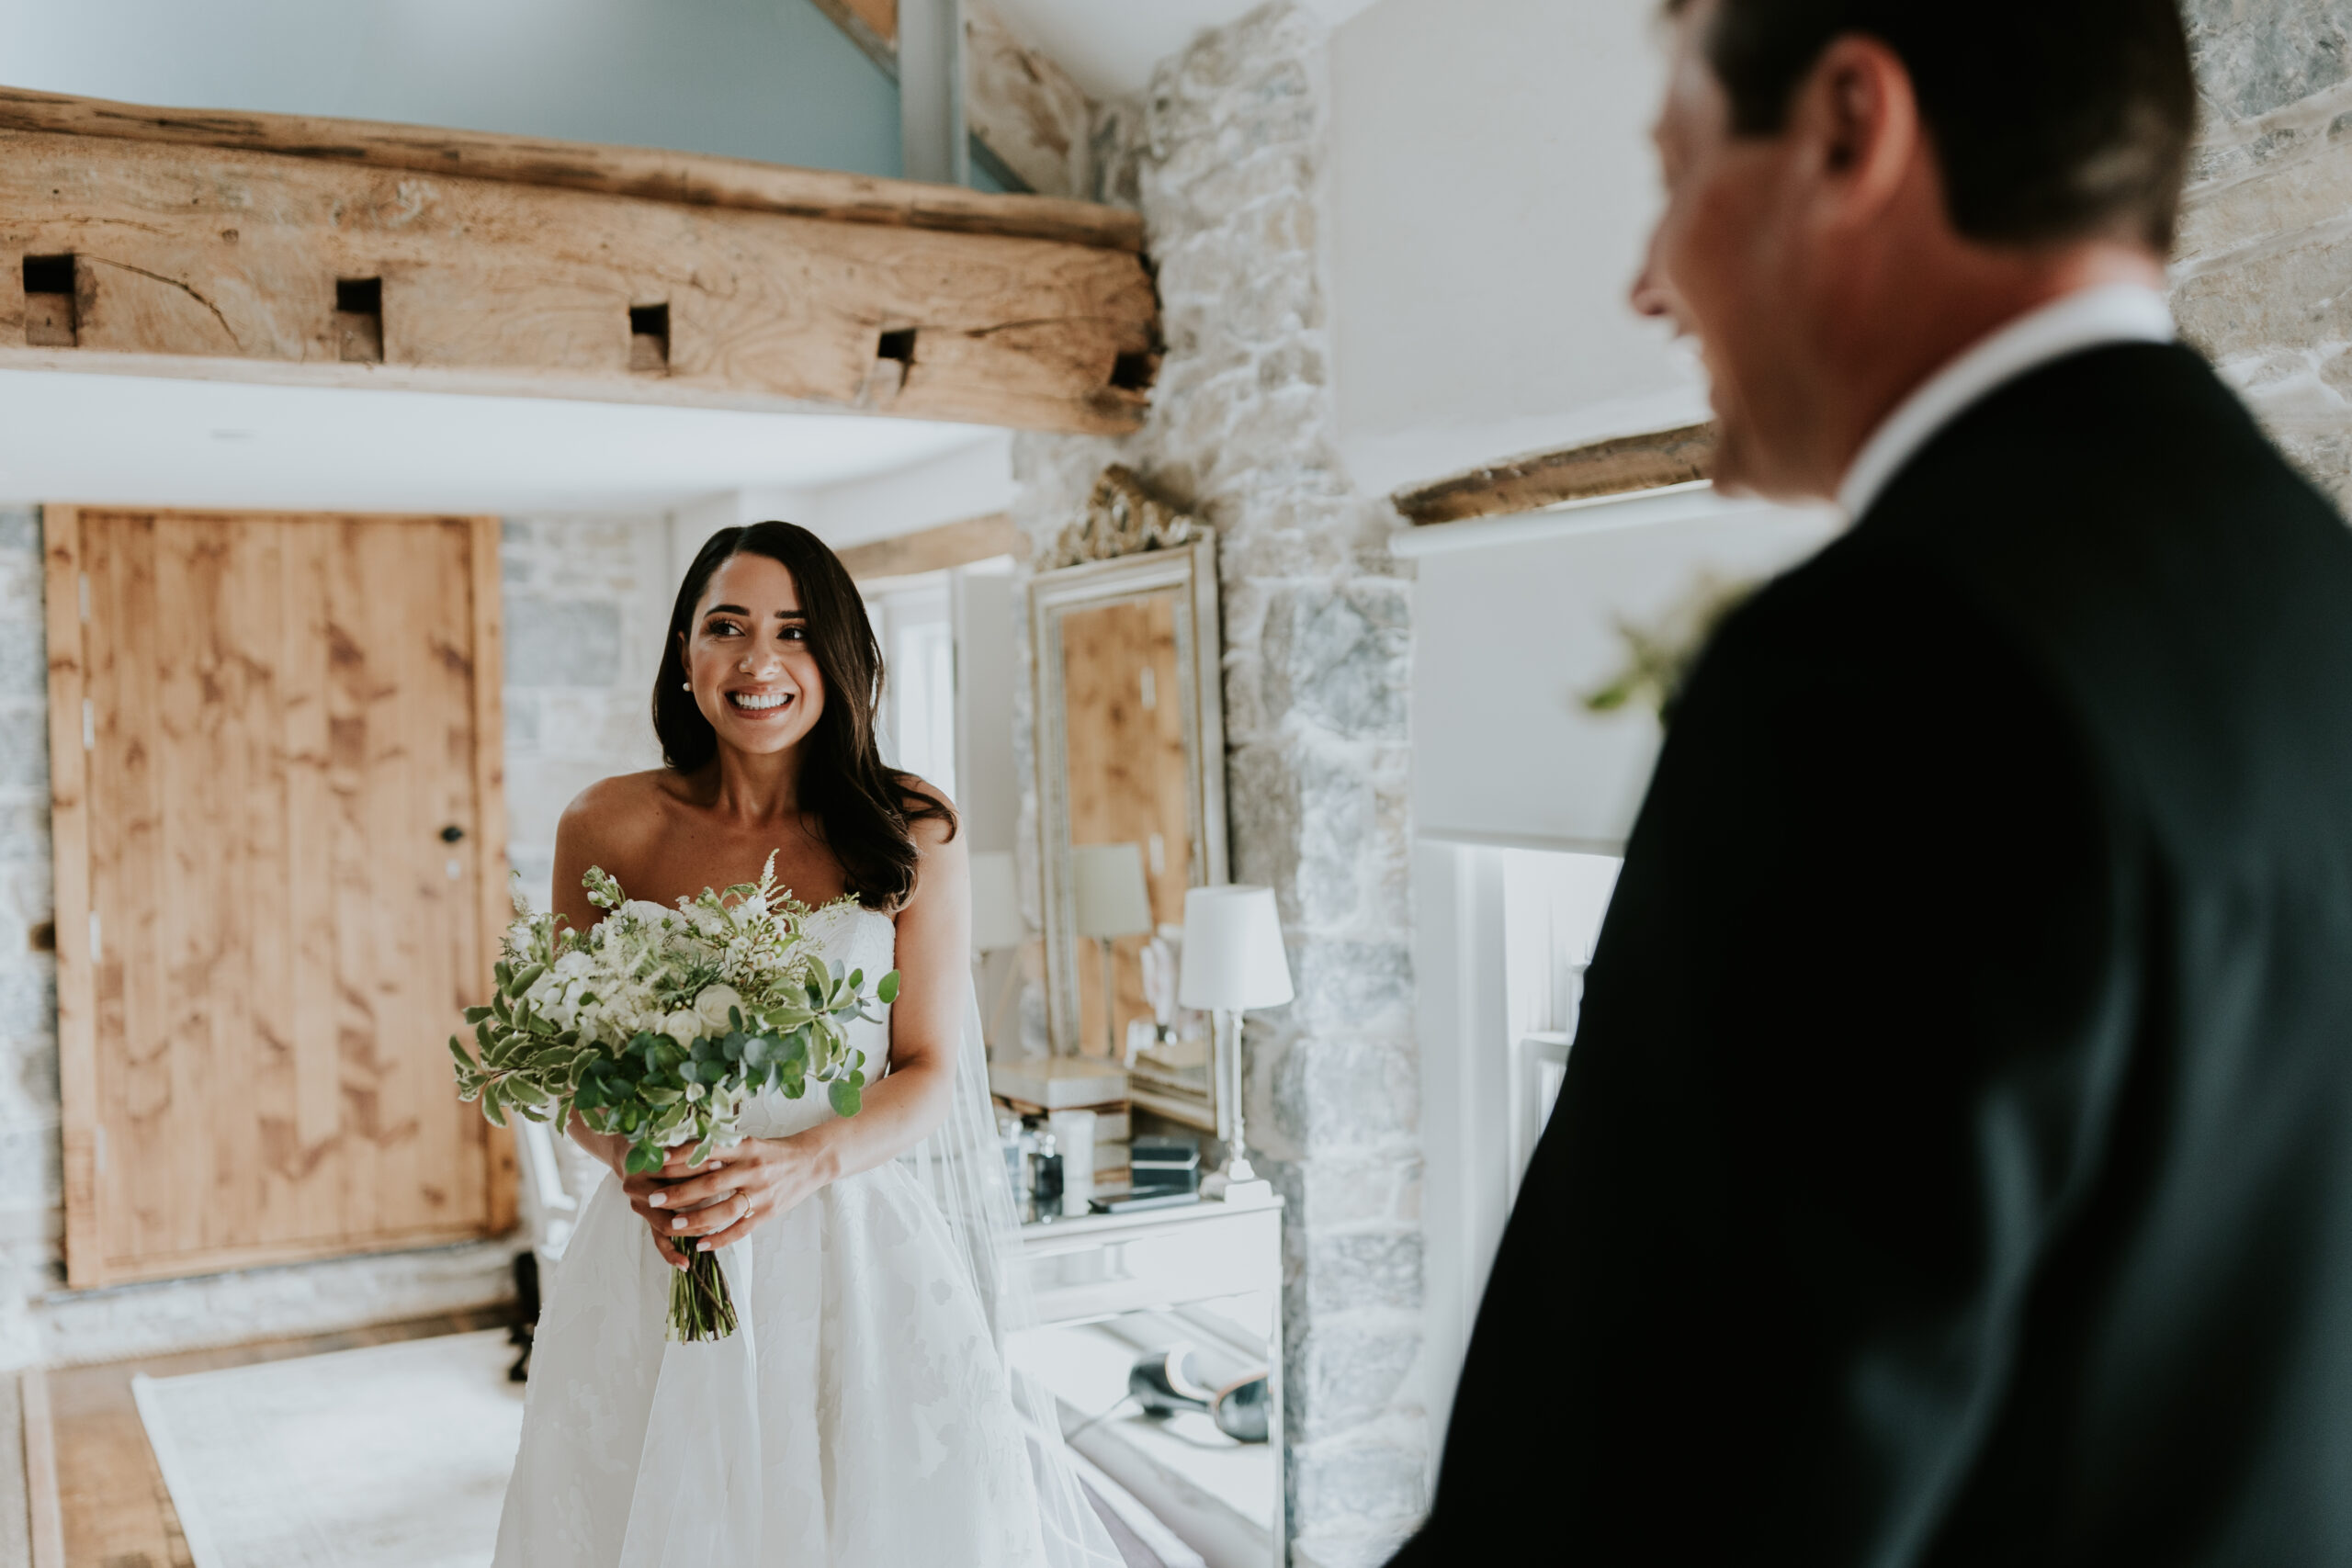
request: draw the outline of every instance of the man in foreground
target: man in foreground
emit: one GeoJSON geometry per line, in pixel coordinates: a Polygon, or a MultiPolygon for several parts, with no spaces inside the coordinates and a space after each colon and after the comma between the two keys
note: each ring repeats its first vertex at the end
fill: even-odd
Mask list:
{"type": "Polygon", "coordinates": [[[1460,1384],[1433,1514],[1399,1564],[1552,1560],[1585,1564],[2296,1564],[2352,1562],[2352,536],[2171,328],[2161,290],[2195,103],[2182,28],[2169,0],[1690,0],[1671,7],[1676,57],[1657,136],[1669,194],[1634,300],[1701,341],[1721,429],[1719,483],[1778,497],[1838,500],[1853,527],[1734,615],[1684,690],[1600,942],[1566,1085],[1502,1244],[1460,1384]]]}

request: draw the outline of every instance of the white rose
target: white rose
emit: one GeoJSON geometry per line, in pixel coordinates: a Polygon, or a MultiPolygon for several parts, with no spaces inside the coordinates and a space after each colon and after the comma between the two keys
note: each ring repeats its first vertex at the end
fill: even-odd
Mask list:
{"type": "Polygon", "coordinates": [[[622,907],[622,911],[650,924],[659,926],[673,917],[673,911],[660,904],[642,899],[629,899],[622,907]]]}
{"type": "Polygon", "coordinates": [[[681,1010],[668,1015],[661,1026],[661,1031],[668,1034],[682,1046],[690,1047],[695,1039],[706,1032],[701,1016],[693,1010],[681,1010]]]}
{"type": "Polygon", "coordinates": [[[745,1004],[741,995],[731,987],[721,983],[706,987],[695,998],[695,1009],[712,1032],[723,1032],[730,1027],[729,1009],[743,1009],[745,1004]]]}

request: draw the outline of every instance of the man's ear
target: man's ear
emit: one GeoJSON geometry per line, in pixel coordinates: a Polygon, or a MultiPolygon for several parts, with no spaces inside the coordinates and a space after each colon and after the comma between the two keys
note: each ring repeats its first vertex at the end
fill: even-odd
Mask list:
{"type": "Polygon", "coordinates": [[[1834,225],[1867,224],[1876,220],[1908,178],[1915,161],[1926,152],[1916,96],[1909,73],[1894,52],[1875,39],[1851,33],[1833,40],[1794,94],[1789,128],[1805,148],[1818,194],[1834,225]]]}

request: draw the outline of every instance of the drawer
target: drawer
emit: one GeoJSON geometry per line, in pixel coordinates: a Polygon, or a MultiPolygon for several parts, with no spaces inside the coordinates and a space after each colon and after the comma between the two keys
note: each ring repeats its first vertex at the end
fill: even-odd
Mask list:
{"type": "Polygon", "coordinates": [[[1042,1322],[1052,1323],[1095,1317],[1142,1308],[1280,1288],[1279,1209],[1268,1208],[1227,1213],[1204,1213],[1196,1222],[1055,1234],[1050,1228],[1024,1239],[1024,1250],[1042,1322]]]}

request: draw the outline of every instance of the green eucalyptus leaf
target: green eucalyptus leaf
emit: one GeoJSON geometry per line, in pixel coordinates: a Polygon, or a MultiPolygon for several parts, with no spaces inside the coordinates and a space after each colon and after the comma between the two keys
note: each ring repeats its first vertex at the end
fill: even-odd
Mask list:
{"type": "Polygon", "coordinates": [[[860,1089],[855,1083],[846,1080],[837,1080],[829,1086],[829,1097],[832,1108],[837,1114],[844,1118],[855,1116],[861,1109],[862,1096],[860,1089]]]}
{"type": "Polygon", "coordinates": [[[882,977],[876,987],[876,997],[885,1005],[894,1003],[899,991],[900,977],[899,971],[893,970],[882,977]]]}

